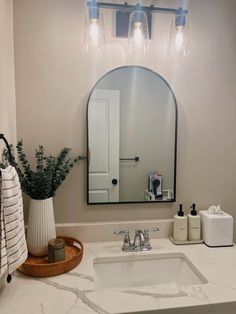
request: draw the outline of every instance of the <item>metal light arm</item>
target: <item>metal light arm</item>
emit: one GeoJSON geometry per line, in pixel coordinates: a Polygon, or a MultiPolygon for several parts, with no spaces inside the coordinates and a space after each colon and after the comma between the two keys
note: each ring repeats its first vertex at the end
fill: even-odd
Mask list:
{"type": "MultiPolygon", "coordinates": [[[[131,5],[126,2],[123,4],[118,4],[102,2],[97,2],[96,1],[96,5],[100,8],[106,9],[110,9],[126,11],[131,12],[136,10],[139,8],[140,8],[144,11],[146,11],[150,13],[165,13],[178,14],[182,14],[186,15],[188,12],[188,10],[184,9],[181,7],[177,9],[172,8],[160,7],[155,7],[154,5],[148,6],[142,6],[139,4],[135,5],[131,5]]],[[[88,6],[89,6],[95,3],[95,1],[93,0],[89,0],[91,1],[87,1],[88,6]]]]}

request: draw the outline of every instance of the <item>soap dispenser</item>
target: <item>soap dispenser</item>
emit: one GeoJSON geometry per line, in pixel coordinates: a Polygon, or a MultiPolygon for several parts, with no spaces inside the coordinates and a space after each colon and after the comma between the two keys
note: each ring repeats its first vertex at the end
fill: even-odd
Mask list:
{"type": "Polygon", "coordinates": [[[188,240],[191,241],[196,241],[200,240],[201,236],[201,224],[200,217],[197,212],[195,203],[193,203],[191,207],[192,209],[190,213],[189,215],[188,213],[188,240]]]}
{"type": "Polygon", "coordinates": [[[179,205],[179,210],[177,214],[177,215],[174,216],[174,229],[173,236],[175,241],[187,241],[187,218],[184,213],[182,204],[179,205]]]}

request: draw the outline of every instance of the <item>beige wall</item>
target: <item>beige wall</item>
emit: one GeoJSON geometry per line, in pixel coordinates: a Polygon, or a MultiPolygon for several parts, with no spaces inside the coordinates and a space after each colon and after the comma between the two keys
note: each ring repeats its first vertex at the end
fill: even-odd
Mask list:
{"type": "MultiPolygon", "coordinates": [[[[86,206],[86,164],[84,163],[74,168],[72,172],[59,190],[55,199],[55,213],[57,222],[71,222],[172,217],[179,201],[188,207],[194,200],[202,210],[213,204],[221,204],[222,208],[236,217],[235,199],[236,179],[236,103],[236,38],[235,34],[236,24],[235,14],[236,8],[236,0],[191,0],[188,5],[189,11],[191,43],[191,53],[188,62],[177,66],[166,64],[164,50],[170,17],[158,14],[154,18],[154,31],[155,39],[150,42],[150,55],[140,63],[158,72],[168,80],[177,96],[179,111],[177,185],[177,204],[142,204],[103,206],[86,206]]],[[[72,146],[74,153],[86,154],[86,100],[91,89],[99,77],[113,68],[133,61],[127,58],[126,41],[114,39],[111,35],[112,18],[109,11],[104,12],[107,24],[106,31],[109,38],[108,47],[93,54],[87,54],[81,47],[85,1],[71,0],[14,0],[14,11],[17,113],[18,137],[23,138],[29,155],[38,143],[44,144],[48,152],[56,152],[64,146],[72,146]]],[[[186,1],[163,1],[158,1],[159,5],[186,6],[186,1]]]]}
{"type": "MultiPolygon", "coordinates": [[[[13,0],[0,0],[0,133],[4,133],[9,142],[14,143],[16,139],[16,120],[15,97],[15,89],[14,66],[14,61],[13,38],[13,0]]],[[[0,151],[4,146],[2,140],[0,146],[0,151]]]]}

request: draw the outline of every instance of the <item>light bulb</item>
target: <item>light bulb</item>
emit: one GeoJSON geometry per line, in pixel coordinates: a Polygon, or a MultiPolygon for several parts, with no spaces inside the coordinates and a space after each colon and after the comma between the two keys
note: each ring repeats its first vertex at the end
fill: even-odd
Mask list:
{"type": "Polygon", "coordinates": [[[184,34],[183,30],[184,30],[183,26],[179,26],[176,28],[175,43],[176,49],[179,50],[184,49],[184,34]]]}
{"type": "Polygon", "coordinates": [[[98,40],[99,38],[100,28],[99,30],[98,20],[96,19],[92,19],[90,20],[89,31],[89,35],[90,39],[95,45],[98,40]]]}
{"type": "Polygon", "coordinates": [[[144,39],[144,36],[142,27],[142,23],[140,22],[136,22],[135,24],[134,22],[133,38],[134,42],[139,46],[141,45],[144,39]]]}
{"type": "Polygon", "coordinates": [[[89,4],[88,5],[88,13],[86,16],[86,21],[85,25],[84,34],[83,45],[86,50],[92,50],[102,47],[100,46],[105,46],[105,39],[104,28],[103,15],[102,13],[96,5],[97,4],[93,2],[89,4]]]}

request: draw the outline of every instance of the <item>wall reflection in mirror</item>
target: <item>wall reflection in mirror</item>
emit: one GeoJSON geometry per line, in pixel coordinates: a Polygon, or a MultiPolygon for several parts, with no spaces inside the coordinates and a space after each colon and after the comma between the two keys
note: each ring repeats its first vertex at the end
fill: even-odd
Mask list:
{"type": "Polygon", "coordinates": [[[111,203],[156,202],[175,202],[176,161],[177,115],[177,106],[174,94],[167,82],[158,74],[146,68],[137,66],[127,66],[118,68],[108,73],[99,80],[90,94],[87,107],[88,149],[88,204],[111,203]]]}

